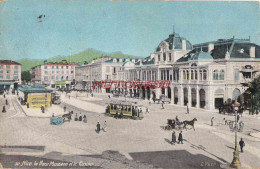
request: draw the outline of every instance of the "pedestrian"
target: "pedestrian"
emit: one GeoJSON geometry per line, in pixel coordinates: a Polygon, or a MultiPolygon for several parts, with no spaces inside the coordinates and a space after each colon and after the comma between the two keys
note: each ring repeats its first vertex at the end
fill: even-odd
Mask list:
{"type": "Polygon", "coordinates": [[[241,116],[237,115],[237,123],[239,121],[240,117],[241,116]]]}
{"type": "Polygon", "coordinates": [[[239,143],[241,151],[242,152],[243,152],[243,148],[245,145],[245,144],[242,138],[241,139],[239,143]]]}
{"type": "Polygon", "coordinates": [[[183,144],[183,140],[182,131],[179,133],[178,140],[178,144],[181,143],[183,144]]]}
{"type": "Polygon", "coordinates": [[[110,95],[108,95],[109,100],[110,99],[110,95]]]}
{"type": "Polygon", "coordinates": [[[172,139],[171,144],[175,144],[176,142],[176,138],[175,131],[173,131],[172,134],[172,139]]]}
{"type": "Polygon", "coordinates": [[[87,123],[87,119],[85,114],[83,117],[83,122],[86,123],[87,123]]]}
{"type": "Polygon", "coordinates": [[[103,127],[103,131],[106,132],[106,129],[107,125],[105,120],[103,127]]]}
{"type": "Polygon", "coordinates": [[[4,93],[4,97],[5,99],[5,95],[4,93]]]}
{"type": "Polygon", "coordinates": [[[96,131],[99,135],[100,130],[100,126],[99,121],[96,126],[97,127],[96,131]]]}
{"type": "Polygon", "coordinates": [[[162,109],[164,109],[164,102],[162,102],[162,109]]]}
{"type": "Polygon", "coordinates": [[[4,107],[3,105],[2,113],[5,113],[6,111],[5,105],[4,107]]]}
{"type": "Polygon", "coordinates": [[[6,105],[8,105],[8,100],[6,98],[6,105]]]}
{"type": "Polygon", "coordinates": [[[213,122],[214,118],[213,116],[211,119],[211,126],[213,126],[213,122]]]}
{"type": "Polygon", "coordinates": [[[64,112],[66,112],[66,105],[64,105],[64,112]]]}
{"type": "Polygon", "coordinates": [[[118,110],[116,110],[115,118],[118,119],[118,110]]]}
{"type": "Polygon", "coordinates": [[[80,112],[79,121],[82,121],[82,117],[80,112]]]}
{"type": "Polygon", "coordinates": [[[149,113],[149,110],[147,106],[146,111],[146,113],[149,113]]]}
{"type": "Polygon", "coordinates": [[[189,114],[189,107],[187,102],[187,114],[189,114]]]}
{"type": "Polygon", "coordinates": [[[78,121],[77,113],[76,112],[75,119],[73,120],[78,121]]]}

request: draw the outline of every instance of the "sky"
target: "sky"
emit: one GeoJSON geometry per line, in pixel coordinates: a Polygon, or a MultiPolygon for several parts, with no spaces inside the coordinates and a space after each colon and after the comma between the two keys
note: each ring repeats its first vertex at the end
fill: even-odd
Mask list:
{"type": "Polygon", "coordinates": [[[246,38],[251,37],[251,42],[260,45],[260,4],[256,2],[190,2],[154,1],[136,2],[138,1],[98,1],[76,0],[7,0],[0,3],[0,59],[7,59],[18,60],[23,58],[36,59],[46,59],[60,55],[65,56],[78,53],[91,48],[109,53],[114,52],[121,52],[125,54],[142,57],[146,57],[153,53],[156,47],[173,32],[173,26],[176,33],[190,41],[193,44],[234,37],[239,38],[246,38]],[[41,15],[45,15],[40,19],[37,18],[41,15]]]}

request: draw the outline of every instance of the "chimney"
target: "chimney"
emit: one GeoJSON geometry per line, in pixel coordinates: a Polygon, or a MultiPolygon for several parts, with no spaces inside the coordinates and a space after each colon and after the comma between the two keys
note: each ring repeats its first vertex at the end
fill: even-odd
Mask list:
{"type": "Polygon", "coordinates": [[[250,53],[249,51],[250,57],[251,58],[255,58],[255,46],[251,46],[250,49],[250,53]]]}
{"type": "Polygon", "coordinates": [[[182,39],[182,50],[186,50],[186,40],[184,39],[182,39]]]}
{"type": "Polygon", "coordinates": [[[214,48],[214,44],[208,44],[208,52],[212,51],[214,48]]]}

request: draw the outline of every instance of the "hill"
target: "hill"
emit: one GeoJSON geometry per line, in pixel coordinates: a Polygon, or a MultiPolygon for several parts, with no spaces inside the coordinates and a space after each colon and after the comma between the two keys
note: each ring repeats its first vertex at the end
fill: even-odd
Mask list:
{"type": "MultiPolygon", "coordinates": [[[[128,55],[126,55],[120,52],[111,53],[107,53],[99,51],[93,49],[89,49],[79,53],[71,56],[62,56],[49,59],[47,59],[47,62],[59,62],[63,60],[66,60],[71,62],[75,62],[81,64],[85,62],[83,61],[87,61],[89,63],[94,59],[104,56],[109,56],[113,58],[136,58],[136,57],[128,55]]],[[[18,61],[22,66],[22,71],[32,70],[30,69],[33,67],[44,63],[44,59],[42,60],[35,60],[23,59],[18,61]]]]}

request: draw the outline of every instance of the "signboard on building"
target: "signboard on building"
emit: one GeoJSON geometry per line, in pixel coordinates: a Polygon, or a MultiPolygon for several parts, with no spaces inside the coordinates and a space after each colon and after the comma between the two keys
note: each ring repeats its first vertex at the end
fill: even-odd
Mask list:
{"type": "Polygon", "coordinates": [[[46,108],[51,107],[51,93],[29,93],[28,96],[27,100],[27,104],[29,104],[29,108],[33,108],[37,109],[42,107],[41,106],[45,107],[46,108]]]}

